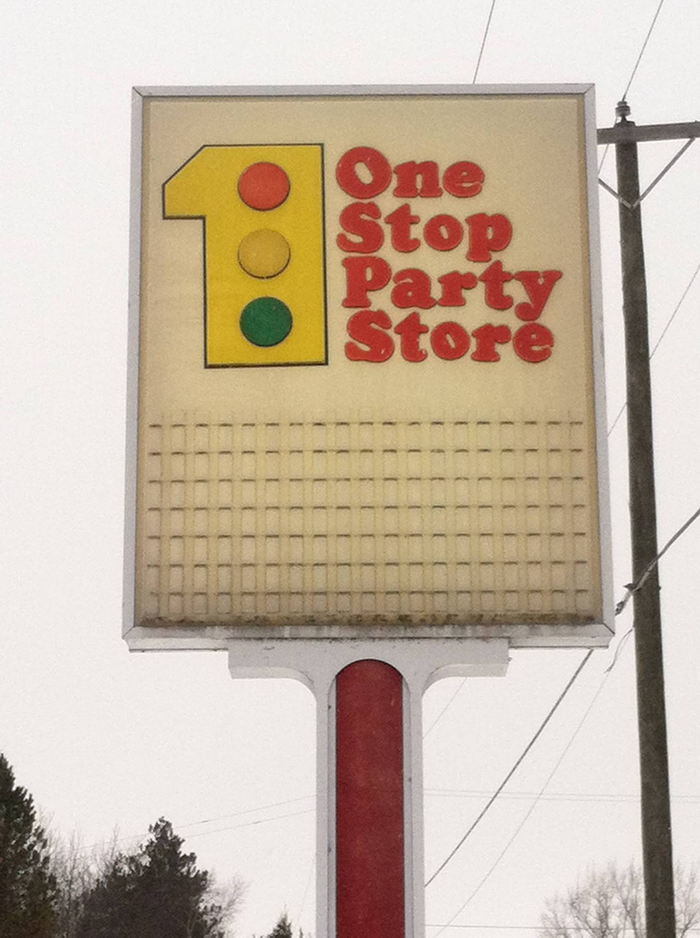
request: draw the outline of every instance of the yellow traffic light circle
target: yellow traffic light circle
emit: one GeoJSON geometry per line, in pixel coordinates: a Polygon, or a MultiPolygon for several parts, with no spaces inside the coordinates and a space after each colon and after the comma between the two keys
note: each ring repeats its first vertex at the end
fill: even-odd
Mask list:
{"type": "Polygon", "coordinates": [[[290,247],[288,241],[277,231],[270,229],[261,229],[248,233],[239,244],[238,257],[241,268],[255,278],[269,278],[277,276],[287,267],[290,259],[290,247]]]}

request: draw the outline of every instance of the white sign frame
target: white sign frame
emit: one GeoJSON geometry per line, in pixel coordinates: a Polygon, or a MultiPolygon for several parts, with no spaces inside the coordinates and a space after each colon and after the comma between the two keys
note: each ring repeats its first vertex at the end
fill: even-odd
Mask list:
{"type": "Polygon", "coordinates": [[[349,640],[356,644],[367,639],[367,647],[378,649],[382,642],[418,638],[422,643],[458,639],[507,639],[511,647],[585,647],[608,646],[613,634],[614,602],[612,593],[609,495],[602,344],[602,315],[594,97],[593,85],[466,86],[421,85],[417,86],[259,87],[153,87],[133,89],[132,190],[128,372],[126,504],[124,598],[124,637],[131,650],[212,650],[251,649],[251,643],[316,639],[349,640]],[[229,624],[203,625],[185,621],[175,624],[142,626],[135,622],[137,459],[137,431],[139,383],[139,312],[141,293],[141,229],[143,121],[143,103],[151,98],[254,97],[348,96],[575,95],[582,97],[585,113],[585,141],[589,238],[593,384],[595,406],[600,575],[603,614],[598,622],[540,624],[529,622],[501,624],[456,624],[407,627],[399,622],[369,628],[355,625],[304,625],[258,626],[229,624]]]}

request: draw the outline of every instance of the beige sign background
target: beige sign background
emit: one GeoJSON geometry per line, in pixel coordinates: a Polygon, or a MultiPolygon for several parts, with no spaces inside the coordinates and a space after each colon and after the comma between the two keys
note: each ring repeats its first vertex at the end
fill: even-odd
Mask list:
{"type": "MultiPolygon", "coordinates": [[[[133,448],[133,535],[128,538],[127,636],[132,642],[200,639],[211,648],[231,636],[506,636],[518,644],[606,644],[611,628],[598,291],[591,88],[569,88],[375,91],[359,94],[142,91],[136,93],[135,301],[140,323],[133,389],[139,420],[133,448]],[[326,363],[205,368],[205,224],[195,217],[165,217],[163,186],[204,147],[270,147],[273,155],[292,145],[322,148],[326,363]],[[376,151],[390,168],[391,180],[382,191],[368,159],[376,151]],[[368,304],[357,305],[363,278],[369,282],[368,304]],[[430,165],[410,183],[413,163],[430,165]]],[[[241,303],[231,290],[231,328],[236,330],[241,303]]],[[[291,237],[291,262],[281,277],[294,278],[295,242],[291,237]]],[[[237,234],[230,244],[232,269],[236,267],[237,234]]]]}

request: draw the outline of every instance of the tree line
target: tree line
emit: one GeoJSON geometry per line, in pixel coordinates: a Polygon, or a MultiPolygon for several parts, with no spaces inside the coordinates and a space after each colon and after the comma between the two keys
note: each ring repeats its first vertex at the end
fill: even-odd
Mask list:
{"type": "MultiPolygon", "coordinates": [[[[149,827],[149,837],[133,851],[119,851],[117,840],[88,856],[74,837],[68,844],[49,835],[39,822],[32,795],[15,781],[14,772],[4,755],[0,752],[0,935],[4,938],[194,938],[226,938],[232,934],[232,922],[243,900],[244,884],[238,878],[219,888],[210,872],[198,868],[196,854],[182,852],[183,839],[176,835],[170,822],[162,817],[149,827]]],[[[292,927],[285,912],[269,935],[259,938],[294,938],[292,927]]]]}
{"type": "MultiPolygon", "coordinates": [[[[16,784],[12,768],[0,752],[0,937],[8,938],[223,938],[232,935],[232,923],[243,899],[244,885],[238,878],[220,889],[208,871],[198,869],[196,854],[182,852],[183,839],[176,835],[170,822],[162,817],[149,827],[149,837],[132,852],[120,851],[116,839],[92,856],[86,856],[75,839],[67,844],[49,837],[38,821],[33,799],[26,789],[16,784]]],[[[612,864],[601,870],[590,870],[573,888],[546,901],[541,923],[539,938],[645,938],[643,880],[638,864],[620,868],[612,864]]],[[[676,938],[690,937],[700,926],[700,893],[697,870],[678,868],[676,872],[676,938]]],[[[251,938],[295,938],[291,922],[283,912],[271,933],[251,938]]]]}

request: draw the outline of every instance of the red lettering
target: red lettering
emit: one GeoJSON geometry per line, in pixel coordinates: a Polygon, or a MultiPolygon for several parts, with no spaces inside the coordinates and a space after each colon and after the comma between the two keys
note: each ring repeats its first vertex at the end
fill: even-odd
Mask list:
{"type": "Polygon", "coordinates": [[[364,203],[356,202],[348,205],[343,209],[339,217],[340,223],[344,231],[359,238],[360,240],[352,240],[342,233],[337,236],[337,244],[343,251],[357,253],[374,253],[381,247],[384,241],[384,234],[381,226],[370,219],[379,219],[381,215],[379,207],[373,202],[364,203]]]}
{"type": "Polygon", "coordinates": [[[352,361],[383,362],[388,360],[392,356],[394,349],[394,343],[387,330],[391,328],[392,323],[390,317],[382,310],[365,309],[352,315],[347,324],[347,332],[351,339],[356,340],[345,344],[346,357],[352,361]],[[356,344],[360,342],[364,348],[356,344]]]}
{"type": "Polygon", "coordinates": [[[473,360],[481,362],[493,362],[500,361],[501,356],[496,349],[496,344],[505,344],[511,339],[511,329],[505,324],[496,325],[487,323],[473,331],[472,335],[476,342],[476,347],[471,356],[473,360]]]}
{"type": "Polygon", "coordinates": [[[436,355],[445,360],[455,360],[464,356],[470,347],[470,337],[467,331],[458,323],[449,321],[438,324],[433,330],[430,337],[430,343],[436,355]]]}
{"type": "Polygon", "coordinates": [[[392,191],[394,195],[400,198],[434,198],[442,195],[442,189],[439,184],[438,168],[437,163],[430,161],[420,162],[410,161],[397,165],[394,169],[397,180],[397,187],[392,191]],[[420,189],[418,187],[418,176],[422,179],[420,189]]]}
{"type": "MultiPolygon", "coordinates": [[[[452,361],[463,358],[473,345],[472,360],[479,362],[497,362],[501,360],[499,345],[508,344],[511,340],[515,354],[523,361],[529,363],[540,363],[551,357],[555,339],[550,329],[538,322],[526,322],[513,333],[508,325],[487,323],[474,330],[471,336],[463,324],[453,321],[439,322],[432,330],[422,321],[419,311],[413,311],[393,328],[393,332],[400,337],[399,349],[403,359],[412,363],[425,361],[429,352],[421,346],[421,336],[428,334],[430,346],[437,359],[452,361]]],[[[364,309],[353,314],[347,322],[347,332],[350,339],[345,345],[345,353],[348,360],[380,363],[390,360],[397,347],[389,332],[392,328],[392,320],[384,310],[364,309]]]]}
{"type": "Polygon", "coordinates": [[[442,181],[446,191],[455,197],[464,198],[472,197],[481,192],[485,178],[484,172],[477,164],[466,161],[461,161],[453,164],[445,170],[442,181]]]}
{"type": "Polygon", "coordinates": [[[513,279],[513,275],[508,272],[503,270],[503,266],[500,260],[494,262],[480,275],[478,279],[485,284],[485,302],[491,309],[502,310],[509,309],[513,303],[513,298],[503,293],[503,284],[513,279]]]}
{"type": "Polygon", "coordinates": [[[453,216],[445,214],[441,214],[429,219],[424,228],[424,237],[427,244],[435,250],[444,251],[452,250],[461,243],[465,231],[460,221],[453,216]]]}
{"type": "Polygon", "coordinates": [[[391,277],[391,267],[383,258],[376,256],[369,257],[347,257],[343,259],[342,263],[346,270],[346,296],[342,303],[344,307],[364,307],[370,304],[368,295],[369,291],[378,291],[387,285],[391,277]]]}
{"type": "Polygon", "coordinates": [[[514,274],[514,278],[522,283],[530,301],[518,303],[515,308],[515,313],[521,320],[528,321],[536,320],[542,312],[555,284],[562,277],[562,271],[548,270],[543,272],[533,271],[520,271],[514,274]]]}
{"type": "Polygon", "coordinates": [[[513,336],[513,345],[517,355],[526,362],[537,363],[544,361],[551,356],[554,343],[554,337],[550,329],[540,323],[532,322],[520,327],[513,336]]]}
{"type": "Polygon", "coordinates": [[[502,251],[510,243],[512,235],[512,226],[507,217],[501,214],[490,215],[483,213],[478,213],[467,218],[466,222],[469,229],[469,247],[466,257],[472,262],[487,262],[491,260],[491,251],[502,251]]]}
{"type": "Polygon", "coordinates": [[[382,153],[372,147],[360,146],[348,150],[340,159],[336,167],[336,179],[342,190],[352,197],[358,199],[368,199],[373,198],[386,190],[391,181],[392,171],[389,163],[382,153]],[[365,182],[358,173],[358,166],[365,166],[365,175],[369,175],[369,179],[365,182]]]}
{"type": "Polygon", "coordinates": [[[422,362],[427,356],[427,351],[420,346],[420,335],[429,332],[429,327],[421,322],[419,312],[414,312],[403,320],[394,328],[394,332],[399,335],[401,339],[400,348],[402,356],[407,362],[422,362]]]}
{"type": "Polygon", "coordinates": [[[470,272],[462,273],[458,271],[452,271],[439,277],[438,280],[442,287],[442,292],[440,297],[437,302],[441,306],[446,306],[453,307],[466,305],[466,301],[463,294],[464,290],[474,289],[478,282],[476,275],[470,272]]]}
{"type": "Polygon", "coordinates": [[[391,293],[392,303],[397,307],[402,309],[414,306],[424,309],[428,309],[434,306],[436,302],[431,295],[431,279],[429,275],[420,269],[408,268],[395,273],[393,279],[396,284],[391,293]]]}
{"type": "Polygon", "coordinates": [[[411,226],[420,221],[419,216],[412,215],[409,203],[405,203],[383,219],[391,226],[391,239],[392,247],[399,252],[408,253],[416,250],[420,245],[420,240],[411,236],[411,226]]]}

